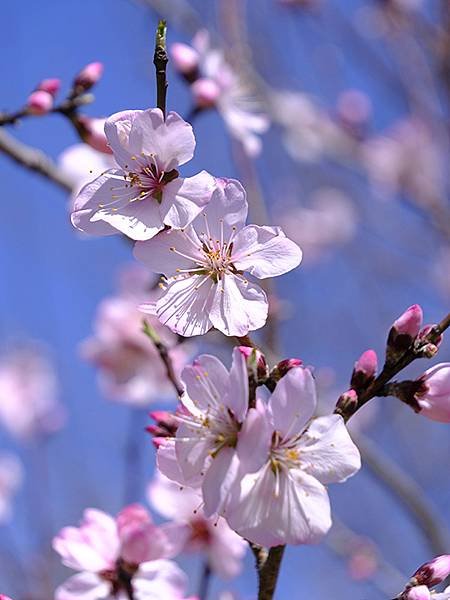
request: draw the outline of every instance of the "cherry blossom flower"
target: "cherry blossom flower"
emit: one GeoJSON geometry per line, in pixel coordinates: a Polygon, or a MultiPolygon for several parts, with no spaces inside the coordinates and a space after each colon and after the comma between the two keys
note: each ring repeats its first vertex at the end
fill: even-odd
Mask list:
{"type": "Polygon", "coordinates": [[[360,469],[360,456],[348,433],[341,415],[331,415],[312,419],[316,406],[316,393],[314,380],[309,370],[301,367],[297,367],[290,370],[278,383],[266,406],[262,401],[257,404],[260,420],[258,428],[242,428],[238,450],[241,471],[244,475],[237,486],[233,487],[226,509],[225,516],[230,526],[245,538],[255,543],[270,547],[285,544],[308,544],[318,542],[331,526],[330,504],[325,485],[334,482],[343,482],[360,469]],[[248,472],[247,461],[254,462],[255,436],[260,446],[264,445],[262,438],[266,437],[268,448],[263,467],[254,473],[248,472]]]}
{"type": "Polygon", "coordinates": [[[153,524],[147,511],[141,505],[130,505],[122,510],[115,519],[102,511],[94,509],[85,510],[80,526],[63,528],[53,540],[53,548],[61,557],[64,565],[81,572],[71,577],[56,590],[55,600],[82,600],[90,598],[97,600],[114,598],[124,600],[130,596],[126,594],[127,589],[132,589],[135,600],[177,600],[183,598],[186,584],[186,577],[176,564],[166,559],[173,555],[173,549],[164,531],[153,524]]]}
{"type": "Polygon", "coordinates": [[[152,507],[164,517],[174,522],[165,526],[165,531],[179,544],[181,552],[203,552],[212,571],[224,578],[232,578],[238,575],[242,568],[242,560],[247,547],[246,542],[229,528],[225,520],[220,517],[206,518],[202,508],[202,498],[200,490],[179,486],[158,472],[148,487],[148,496],[152,507]]]}
{"type": "Polygon", "coordinates": [[[260,153],[262,146],[259,135],[265,132],[269,126],[268,117],[264,114],[261,101],[257,99],[249,78],[242,75],[227,61],[222,50],[211,45],[209,33],[205,30],[198,31],[192,42],[192,48],[184,44],[176,44],[172,50],[172,54],[176,65],[185,76],[189,66],[194,79],[191,88],[195,100],[200,100],[199,104],[201,108],[215,106],[232,136],[241,142],[246,153],[250,156],[255,156],[260,153]],[[207,97],[208,103],[203,102],[207,97]],[[187,57],[190,57],[187,65],[187,57]]]}
{"type": "MultiPolygon", "coordinates": [[[[183,370],[182,379],[187,389],[181,400],[186,414],[177,413],[177,417],[180,423],[175,438],[168,438],[159,446],[157,460],[160,471],[170,479],[184,485],[195,487],[201,486],[204,503],[204,513],[207,517],[220,512],[226,504],[230,487],[237,476],[239,465],[236,449],[244,420],[250,416],[251,423],[256,416],[254,408],[248,408],[248,377],[245,357],[236,347],[233,352],[233,359],[230,371],[214,356],[204,355],[198,357],[192,366],[188,366],[183,370]]],[[[260,466],[257,456],[265,457],[264,451],[260,452],[257,440],[255,440],[255,469],[260,466]]]]}
{"type": "MultiPolygon", "coordinates": [[[[73,211],[73,204],[77,195],[84,185],[92,181],[92,177],[99,177],[102,173],[115,166],[115,162],[113,156],[96,150],[86,143],[78,143],[68,147],[58,156],[58,165],[61,169],[72,181],[74,189],[71,202],[70,210],[73,211]]],[[[108,228],[107,224],[98,221],[98,228],[108,228]]]]}
{"type": "Polygon", "coordinates": [[[65,413],[57,398],[58,389],[56,374],[43,346],[33,342],[29,342],[5,352],[0,357],[0,422],[9,430],[11,434],[20,439],[27,439],[40,434],[50,434],[61,428],[65,420],[65,413]]]}
{"type": "Polygon", "coordinates": [[[5,524],[11,519],[12,513],[12,500],[14,496],[21,484],[23,479],[23,469],[22,464],[17,457],[12,454],[5,452],[0,452],[0,524],[5,524]]]}
{"type": "Polygon", "coordinates": [[[227,335],[241,336],[264,325],[267,318],[268,304],[265,292],[245,277],[244,272],[261,279],[277,276],[292,270],[301,262],[302,253],[299,247],[285,236],[280,228],[251,225],[244,226],[248,208],[244,190],[238,181],[231,180],[218,180],[218,186],[209,204],[190,226],[180,231],[165,231],[149,241],[135,244],[135,256],[155,272],[163,272],[167,279],[167,287],[164,295],[153,306],[143,307],[145,312],[155,312],[160,320],[174,331],[184,336],[203,335],[213,326],[227,335]]]}
{"type": "Polygon", "coordinates": [[[417,383],[421,383],[420,389],[416,392],[415,397],[418,404],[418,411],[424,416],[436,421],[450,423],[450,363],[440,363],[428,369],[419,379],[417,383]]]}
{"type": "MultiPolygon", "coordinates": [[[[119,294],[105,299],[99,305],[94,326],[94,335],[82,344],[81,351],[84,358],[99,368],[99,383],[105,395],[110,398],[138,406],[144,406],[154,401],[173,397],[173,388],[167,376],[165,367],[154,344],[142,331],[143,315],[136,306],[145,298],[158,297],[160,290],[147,291],[151,288],[151,277],[143,267],[136,265],[132,272],[122,273],[122,279],[126,286],[119,294]]],[[[156,317],[150,316],[145,318],[169,350],[169,355],[176,374],[180,373],[188,358],[189,347],[176,344],[176,336],[167,328],[162,325],[156,317]]]]}
{"type": "Polygon", "coordinates": [[[105,133],[119,167],[105,172],[83,188],[75,201],[71,222],[80,230],[98,235],[108,235],[120,232],[135,240],[148,240],[166,226],[177,228],[185,227],[200,211],[209,200],[214,190],[214,178],[205,171],[189,178],[179,178],[178,168],[192,158],[195,146],[195,140],[192,127],[174,112],[170,112],[165,120],[160,109],[122,111],[106,120],[105,133]],[[103,226],[102,230],[97,229],[99,221],[103,226]]]}

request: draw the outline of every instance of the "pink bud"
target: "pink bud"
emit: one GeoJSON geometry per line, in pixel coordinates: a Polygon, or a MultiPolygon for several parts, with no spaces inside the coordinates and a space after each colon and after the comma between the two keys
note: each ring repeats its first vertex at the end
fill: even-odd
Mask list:
{"type": "Polygon", "coordinates": [[[414,573],[413,577],[419,585],[423,585],[430,587],[437,585],[446,579],[450,573],[450,555],[441,555],[424,564],[414,573]]]}
{"type": "Polygon", "coordinates": [[[74,80],[74,88],[81,88],[82,91],[87,91],[97,83],[101,77],[104,69],[102,62],[92,62],[85,66],[77,75],[74,80]]]}
{"type": "Polygon", "coordinates": [[[112,154],[112,150],[107,143],[107,139],[104,131],[105,119],[101,118],[92,118],[84,115],[78,117],[79,130],[83,141],[99,152],[107,154],[112,154]]]}
{"type": "Polygon", "coordinates": [[[39,90],[32,92],[28,98],[26,107],[28,113],[35,115],[44,115],[50,112],[53,107],[53,98],[51,94],[45,91],[39,90]]]}
{"type": "Polygon", "coordinates": [[[337,111],[340,118],[346,123],[356,125],[364,124],[369,118],[372,110],[370,98],[364,93],[355,89],[351,89],[343,92],[339,95],[337,102],[337,111]]]}
{"type": "Polygon", "coordinates": [[[238,349],[242,355],[246,358],[247,366],[250,375],[252,375],[257,381],[266,380],[268,376],[268,368],[266,360],[264,355],[259,349],[245,346],[239,346],[238,349]]]}
{"type": "Polygon", "coordinates": [[[419,585],[421,586],[416,586],[411,588],[404,594],[401,595],[404,600],[431,600],[431,594],[427,586],[423,585],[419,585]]]}
{"type": "Polygon", "coordinates": [[[44,91],[48,93],[54,97],[58,93],[61,84],[61,80],[56,78],[48,78],[50,79],[45,79],[40,82],[36,88],[37,90],[44,91]]]}
{"type": "Polygon", "coordinates": [[[191,46],[181,43],[173,43],[170,49],[171,57],[175,67],[181,74],[186,75],[192,74],[197,70],[199,63],[199,56],[196,50],[194,50],[191,46]]]}
{"type": "Polygon", "coordinates": [[[416,393],[415,397],[420,408],[420,413],[433,420],[446,423],[450,423],[450,363],[440,363],[429,369],[418,379],[422,384],[420,390],[416,393]]]}
{"type": "Polygon", "coordinates": [[[422,325],[423,317],[423,311],[419,304],[414,304],[405,311],[392,325],[398,335],[407,335],[414,339],[418,334],[422,325]]]}
{"type": "Polygon", "coordinates": [[[351,379],[351,386],[357,390],[365,389],[373,380],[376,374],[378,364],[377,361],[377,356],[374,350],[370,349],[363,353],[355,363],[351,379]]]}
{"type": "Polygon", "coordinates": [[[358,403],[358,395],[354,389],[349,389],[340,396],[337,402],[336,407],[338,413],[345,415],[349,414],[350,415],[354,412],[357,407],[358,403]]]}
{"type": "Polygon", "coordinates": [[[210,108],[214,107],[221,93],[220,88],[216,82],[208,78],[199,78],[191,86],[191,90],[197,107],[202,108],[210,108]]]}
{"type": "Polygon", "coordinates": [[[168,437],[174,437],[178,427],[178,421],[174,415],[166,411],[153,411],[148,415],[155,421],[155,425],[151,425],[145,429],[154,437],[153,442],[158,448],[161,443],[159,440],[164,440],[168,437]]]}

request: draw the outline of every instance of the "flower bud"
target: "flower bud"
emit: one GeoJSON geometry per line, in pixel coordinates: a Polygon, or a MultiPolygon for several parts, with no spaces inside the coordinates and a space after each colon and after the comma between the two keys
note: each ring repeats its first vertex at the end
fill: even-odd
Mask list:
{"type": "Polygon", "coordinates": [[[159,410],[149,413],[149,416],[155,421],[155,425],[149,425],[146,429],[154,438],[154,444],[156,438],[160,438],[175,437],[178,427],[178,421],[175,415],[166,411],[159,410]]]}
{"type": "Polygon", "coordinates": [[[105,154],[112,154],[112,151],[107,142],[107,139],[104,131],[105,119],[101,118],[93,118],[82,115],[77,118],[77,128],[82,139],[86,143],[94,149],[105,154]]]}
{"type": "Polygon", "coordinates": [[[423,311],[419,304],[415,304],[408,308],[393,324],[389,332],[387,343],[386,356],[386,360],[389,362],[396,359],[398,355],[402,353],[409,348],[412,343],[419,333],[422,325],[423,317],[423,311]]]}
{"type": "Polygon", "coordinates": [[[53,97],[55,97],[59,90],[61,84],[61,80],[56,78],[43,79],[37,86],[36,90],[44,91],[48,93],[53,97]]]}
{"type": "Polygon", "coordinates": [[[214,107],[221,93],[220,87],[214,80],[207,78],[199,78],[191,86],[191,90],[197,107],[202,109],[214,107]]]}
{"type": "Polygon", "coordinates": [[[426,339],[427,337],[436,325],[437,324],[429,324],[422,328],[419,333],[417,337],[416,346],[418,347],[419,355],[426,358],[431,358],[435,356],[443,339],[443,334],[439,335],[433,342],[427,342],[426,339]]]}
{"type": "Polygon", "coordinates": [[[377,371],[377,356],[374,350],[369,349],[363,353],[355,363],[350,384],[353,389],[360,391],[367,388],[374,379],[377,371]]]}
{"type": "Polygon", "coordinates": [[[75,89],[78,94],[87,91],[93,87],[100,79],[102,75],[104,68],[102,62],[92,62],[85,66],[78,74],[75,78],[73,85],[75,89]]]}
{"type": "Polygon", "coordinates": [[[272,370],[270,374],[270,378],[275,382],[277,382],[283,377],[294,367],[298,367],[303,365],[303,361],[299,359],[295,358],[291,358],[289,359],[285,359],[279,362],[272,370]]]}
{"type": "Polygon", "coordinates": [[[402,599],[407,600],[431,600],[431,594],[427,586],[423,585],[419,586],[415,586],[406,591],[401,597],[402,599]]]}
{"type": "Polygon", "coordinates": [[[51,94],[42,90],[38,90],[31,93],[27,101],[26,108],[27,112],[31,114],[40,116],[48,113],[52,110],[53,106],[53,98],[51,94]]]}
{"type": "Polygon", "coordinates": [[[424,416],[433,420],[446,423],[450,423],[450,363],[440,363],[426,371],[417,381],[421,385],[419,389],[414,395],[419,407],[418,412],[424,416]]]}
{"type": "Polygon", "coordinates": [[[199,56],[196,50],[190,46],[182,43],[173,43],[170,49],[171,58],[177,71],[183,75],[188,81],[193,82],[198,78],[199,56]]]}
{"type": "Polygon", "coordinates": [[[450,555],[441,555],[424,564],[414,573],[413,578],[419,586],[424,585],[422,586],[432,587],[439,584],[447,578],[450,573],[450,555]]]}
{"type": "Polygon", "coordinates": [[[245,357],[249,376],[253,378],[256,383],[264,382],[268,377],[268,366],[264,355],[259,349],[245,346],[239,346],[238,349],[245,357]]]}
{"type": "Polygon", "coordinates": [[[358,395],[354,389],[349,389],[340,396],[337,402],[336,407],[336,413],[344,415],[351,415],[355,410],[358,404],[358,395]]]}

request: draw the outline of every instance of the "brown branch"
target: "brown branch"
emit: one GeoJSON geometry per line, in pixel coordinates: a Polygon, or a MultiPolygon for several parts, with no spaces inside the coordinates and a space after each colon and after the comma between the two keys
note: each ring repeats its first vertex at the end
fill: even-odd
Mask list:
{"type": "Polygon", "coordinates": [[[170,356],[169,351],[156,332],[144,318],[143,325],[143,332],[153,343],[161,359],[165,366],[167,377],[172,384],[178,396],[182,395],[184,391],[182,386],[177,377],[174,370],[172,360],[170,356]]]}
{"type": "Polygon", "coordinates": [[[387,383],[395,376],[415,360],[419,358],[423,358],[422,349],[428,344],[432,344],[436,343],[442,334],[450,325],[450,312],[436,325],[432,328],[430,332],[420,340],[420,345],[412,343],[410,347],[393,362],[386,362],[381,372],[367,388],[358,395],[358,401],[357,405],[349,408],[348,410],[344,409],[336,408],[335,413],[341,414],[345,421],[346,421],[371,399],[380,395],[386,395],[384,390],[387,383]]]}
{"type": "Polygon", "coordinates": [[[432,555],[448,554],[450,546],[450,533],[446,525],[441,519],[435,507],[429,502],[420,486],[398,465],[385,454],[377,444],[362,434],[352,435],[359,449],[364,463],[381,482],[401,500],[410,512],[427,539],[432,555]]]}
{"type": "Polygon", "coordinates": [[[37,173],[63,188],[65,191],[72,192],[73,190],[72,180],[60,170],[48,156],[40,150],[20,142],[8,134],[4,130],[0,130],[0,152],[8,156],[17,163],[37,173]]]}
{"type": "Polygon", "coordinates": [[[156,32],[154,57],[153,62],[155,66],[156,72],[157,100],[157,106],[162,112],[165,118],[166,110],[166,99],[168,83],[167,84],[166,70],[168,61],[168,57],[166,49],[166,21],[160,19],[156,32]]]}
{"type": "Polygon", "coordinates": [[[275,590],[283,556],[285,550],[285,546],[278,546],[270,548],[268,552],[266,560],[259,564],[257,560],[257,566],[259,579],[258,590],[258,600],[272,600],[275,590]]]}

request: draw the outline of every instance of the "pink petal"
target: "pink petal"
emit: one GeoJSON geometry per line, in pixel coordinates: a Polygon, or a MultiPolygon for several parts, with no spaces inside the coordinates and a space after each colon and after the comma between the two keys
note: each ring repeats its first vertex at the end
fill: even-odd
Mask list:
{"type": "Polygon", "coordinates": [[[215,178],[204,170],[193,177],[185,178],[177,178],[164,186],[161,205],[160,208],[163,221],[166,225],[176,229],[180,229],[184,228],[193,221],[209,201],[216,187],[215,178]]]}
{"type": "Polygon", "coordinates": [[[71,577],[55,590],[55,600],[100,600],[104,598],[109,598],[111,591],[111,585],[107,582],[102,580],[94,573],[83,572],[71,577]]]}
{"type": "Polygon", "coordinates": [[[313,476],[324,484],[335,482],[342,482],[357,472],[361,466],[361,458],[358,449],[351,439],[342,417],[338,415],[330,415],[314,419],[308,428],[307,432],[303,434],[298,447],[300,452],[302,469],[313,476]]]}
{"type": "MultiPolygon", "coordinates": [[[[187,485],[186,479],[181,469],[175,449],[175,438],[166,438],[166,441],[158,448],[157,457],[157,465],[162,474],[171,480],[176,482],[182,486],[187,485]]],[[[192,478],[192,483],[190,480],[189,484],[193,486],[201,485],[202,476],[198,474],[197,478],[192,478]]]]}
{"type": "Polygon", "coordinates": [[[202,488],[204,504],[204,513],[207,518],[215,514],[221,514],[226,515],[226,506],[229,499],[230,491],[238,480],[239,468],[239,461],[236,453],[233,448],[226,447],[220,450],[216,456],[212,459],[204,477],[202,488]]]}
{"type": "Polygon", "coordinates": [[[261,227],[254,225],[248,225],[238,232],[234,240],[233,251],[233,263],[237,269],[248,272],[256,277],[262,279],[281,275],[290,271],[300,264],[302,257],[302,253],[299,247],[285,236],[281,229],[277,227],[261,227]]]}
{"type": "Polygon", "coordinates": [[[245,357],[238,348],[234,348],[233,353],[232,364],[228,378],[229,380],[229,389],[225,399],[221,398],[224,403],[233,413],[238,422],[242,422],[247,413],[248,407],[249,390],[247,365],[245,357]]]}
{"type": "Polygon", "coordinates": [[[211,278],[200,275],[197,275],[171,282],[166,292],[157,302],[157,315],[161,322],[166,325],[173,331],[187,337],[198,335],[204,335],[212,326],[209,316],[214,298],[214,291],[216,286],[211,278]]]}
{"type": "Polygon", "coordinates": [[[161,110],[156,108],[144,111],[134,120],[130,135],[130,140],[134,147],[139,147],[139,153],[143,152],[148,155],[154,154],[160,170],[169,171],[187,162],[193,157],[195,146],[195,139],[191,125],[185,121],[176,112],[168,112],[165,122],[161,110]]]}
{"type": "Polygon", "coordinates": [[[295,367],[290,370],[278,383],[272,395],[269,400],[269,409],[272,413],[275,430],[280,432],[284,439],[295,436],[300,433],[314,414],[317,402],[315,383],[310,371],[302,367],[295,367]]]}
{"type": "Polygon", "coordinates": [[[145,242],[139,242],[135,245],[134,252],[135,257],[156,273],[163,273],[168,277],[178,275],[178,269],[188,270],[198,268],[197,261],[203,261],[203,254],[201,250],[201,244],[194,230],[190,226],[183,232],[172,230],[166,230],[162,231],[156,236],[150,240],[145,242]],[[182,257],[182,254],[191,257],[191,259],[182,257]],[[175,248],[176,252],[170,249],[175,248]]]}
{"type": "Polygon", "coordinates": [[[231,336],[244,336],[250,331],[264,326],[267,318],[268,306],[265,292],[258,286],[234,276],[229,274],[223,276],[217,285],[209,316],[213,326],[226,335],[231,336]]]}
{"type": "Polygon", "coordinates": [[[132,125],[138,115],[143,112],[140,110],[128,110],[116,113],[112,115],[106,120],[105,127],[105,133],[110,147],[118,164],[125,169],[129,170],[132,163],[131,155],[140,154],[141,150],[137,147],[130,145],[130,133],[132,125]]]}
{"type": "Polygon", "coordinates": [[[194,510],[198,508],[202,502],[200,491],[186,486],[182,486],[169,479],[159,472],[156,472],[154,477],[148,487],[147,492],[147,497],[152,508],[165,518],[184,522],[190,519],[194,516],[194,510]]]}
{"type": "Polygon", "coordinates": [[[187,577],[174,562],[166,560],[156,560],[141,564],[132,581],[134,596],[134,600],[180,600],[184,597],[184,593],[187,586],[187,577]]]}
{"type": "Polygon", "coordinates": [[[243,569],[243,558],[248,547],[247,542],[233,531],[231,529],[223,518],[219,518],[215,524],[211,526],[212,537],[206,552],[211,569],[220,577],[227,579],[235,578],[243,569]]]}

